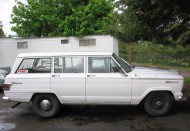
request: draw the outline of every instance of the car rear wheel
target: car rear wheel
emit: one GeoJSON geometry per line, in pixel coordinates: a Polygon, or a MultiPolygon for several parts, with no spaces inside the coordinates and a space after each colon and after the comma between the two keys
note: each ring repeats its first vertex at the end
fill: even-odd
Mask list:
{"type": "Polygon", "coordinates": [[[50,94],[37,94],[34,98],[32,102],[32,107],[34,112],[41,117],[47,118],[51,117],[55,117],[59,112],[60,108],[60,103],[58,99],[54,95],[50,94]]]}
{"type": "Polygon", "coordinates": [[[172,95],[170,93],[166,92],[153,92],[151,93],[147,96],[147,97],[144,102],[144,108],[147,113],[151,116],[161,116],[169,114],[172,108],[174,103],[174,99],[172,95]]]}

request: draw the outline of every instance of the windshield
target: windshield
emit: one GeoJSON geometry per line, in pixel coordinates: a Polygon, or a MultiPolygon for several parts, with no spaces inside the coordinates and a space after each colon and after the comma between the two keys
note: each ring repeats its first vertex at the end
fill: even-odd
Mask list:
{"type": "Polygon", "coordinates": [[[132,71],[132,66],[124,60],[115,54],[112,55],[114,58],[121,66],[127,73],[132,71]]]}

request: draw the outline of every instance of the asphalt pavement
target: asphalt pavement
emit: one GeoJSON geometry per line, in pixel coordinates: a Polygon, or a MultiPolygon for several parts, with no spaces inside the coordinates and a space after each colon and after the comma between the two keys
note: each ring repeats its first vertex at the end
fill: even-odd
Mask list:
{"type": "MultiPolygon", "coordinates": [[[[62,106],[61,112],[59,114],[56,118],[52,118],[48,119],[41,118],[35,115],[31,107],[31,103],[24,103],[13,109],[11,107],[15,104],[14,102],[8,103],[4,103],[0,100],[0,131],[10,130],[13,131],[63,131],[71,130],[72,131],[81,131],[85,130],[90,131],[190,131],[190,101],[182,102],[177,102],[171,115],[166,116],[162,117],[152,117],[148,116],[141,106],[87,106],[84,110],[80,112],[76,112],[72,110],[70,106],[62,106]]],[[[2,98],[4,94],[0,92],[0,99],[2,98]]]]}

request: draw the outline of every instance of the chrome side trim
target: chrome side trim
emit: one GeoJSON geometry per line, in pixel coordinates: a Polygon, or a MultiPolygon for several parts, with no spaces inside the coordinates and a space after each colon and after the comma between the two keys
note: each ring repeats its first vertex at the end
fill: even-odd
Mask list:
{"type": "Polygon", "coordinates": [[[166,81],[166,83],[179,83],[179,81],[166,81]]]}
{"type": "Polygon", "coordinates": [[[10,84],[23,84],[20,82],[13,82],[10,84]]]}

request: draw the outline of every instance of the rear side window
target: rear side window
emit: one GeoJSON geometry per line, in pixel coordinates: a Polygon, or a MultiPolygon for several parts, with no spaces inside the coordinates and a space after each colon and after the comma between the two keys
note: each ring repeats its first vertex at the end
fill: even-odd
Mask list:
{"type": "Polygon", "coordinates": [[[54,60],[54,73],[84,73],[84,58],[82,57],[55,57],[54,60]]]}
{"type": "Polygon", "coordinates": [[[17,70],[16,73],[51,73],[51,58],[32,58],[28,59],[24,59],[17,70]]]}

